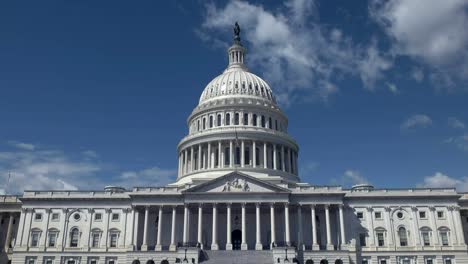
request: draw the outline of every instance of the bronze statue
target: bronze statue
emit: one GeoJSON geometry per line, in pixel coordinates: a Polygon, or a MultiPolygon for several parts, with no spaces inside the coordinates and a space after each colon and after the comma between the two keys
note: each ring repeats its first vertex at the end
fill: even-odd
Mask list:
{"type": "Polygon", "coordinates": [[[238,23],[236,22],[235,21],[234,30],[234,40],[239,41],[240,41],[240,27],[238,23]]]}

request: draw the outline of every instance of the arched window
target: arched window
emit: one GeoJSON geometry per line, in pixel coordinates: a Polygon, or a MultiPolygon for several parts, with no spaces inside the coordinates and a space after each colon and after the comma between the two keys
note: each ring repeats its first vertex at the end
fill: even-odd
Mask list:
{"type": "Polygon", "coordinates": [[[163,260],[162,259],[161,264],[169,264],[168,260],[163,260]]]}
{"type": "Polygon", "coordinates": [[[241,153],[239,152],[241,152],[239,147],[236,147],[235,150],[235,164],[238,165],[240,164],[240,159],[241,161],[240,155],[241,153]]]}
{"type": "Polygon", "coordinates": [[[314,264],[313,260],[309,259],[304,263],[307,264],[314,264]]]}
{"type": "Polygon", "coordinates": [[[220,162],[219,164],[219,149],[216,149],[215,153],[214,162],[215,162],[214,166],[219,166],[220,162]]]}
{"type": "Polygon", "coordinates": [[[218,114],[217,117],[217,125],[218,127],[221,126],[221,114],[218,114]]]}
{"type": "Polygon", "coordinates": [[[78,247],[79,239],[79,232],[78,228],[72,228],[70,232],[70,247],[78,247]]]}
{"type": "Polygon", "coordinates": [[[320,264],[328,264],[328,260],[324,259],[323,258],[320,262],[320,264]]]}
{"type": "Polygon", "coordinates": [[[102,235],[102,231],[100,229],[96,228],[93,228],[91,232],[91,247],[94,248],[99,248],[100,244],[101,237],[102,235]]]}
{"type": "Polygon", "coordinates": [[[156,263],[152,260],[149,260],[145,263],[148,264],[154,264],[156,263]]]}
{"type": "Polygon", "coordinates": [[[249,147],[245,147],[244,152],[244,164],[246,164],[250,165],[250,149],[249,147]]]}
{"type": "Polygon", "coordinates": [[[253,121],[252,119],[253,123],[253,126],[257,126],[257,115],[255,114],[253,114],[253,119],[252,117],[253,121]]]}
{"type": "Polygon", "coordinates": [[[439,231],[440,240],[443,246],[448,246],[449,244],[449,229],[446,227],[441,227],[437,230],[439,231]]]}
{"type": "Polygon", "coordinates": [[[200,131],[200,120],[198,120],[197,123],[197,131],[200,131]]]}
{"type": "Polygon", "coordinates": [[[212,128],[213,126],[213,116],[210,116],[209,119],[209,128],[212,128]]]}
{"type": "Polygon", "coordinates": [[[52,228],[48,230],[47,245],[49,247],[56,247],[57,240],[59,232],[59,230],[55,228],[52,228]]]}
{"type": "Polygon", "coordinates": [[[404,227],[400,227],[398,230],[398,234],[400,241],[400,246],[408,246],[407,232],[405,228],[404,227]]]}
{"type": "Polygon", "coordinates": [[[431,229],[428,227],[422,227],[420,230],[421,238],[422,236],[422,241],[424,246],[430,246],[431,244],[431,229]]]}
{"type": "Polygon", "coordinates": [[[119,236],[120,233],[118,229],[117,229],[114,228],[109,230],[109,247],[112,248],[116,248],[118,246],[118,242],[119,236]]]}
{"type": "Polygon", "coordinates": [[[131,263],[134,264],[140,264],[140,261],[139,260],[135,260],[131,263]]]}
{"type": "Polygon", "coordinates": [[[203,118],[203,130],[207,129],[206,128],[206,118],[203,118]]]}
{"type": "Polygon", "coordinates": [[[270,116],[268,123],[268,128],[270,128],[271,130],[272,126],[272,119],[270,116]]]}
{"type": "Polygon", "coordinates": [[[235,113],[234,120],[234,125],[239,125],[239,113],[235,113]]]}
{"type": "Polygon", "coordinates": [[[225,125],[229,126],[230,124],[230,120],[231,122],[230,117],[230,113],[226,113],[225,125]]]}
{"type": "Polygon", "coordinates": [[[337,259],[335,262],[335,264],[343,264],[343,261],[341,259],[337,259]]]}
{"type": "Polygon", "coordinates": [[[249,125],[248,122],[248,113],[244,113],[243,121],[243,125],[249,125]]]}
{"type": "Polygon", "coordinates": [[[256,154],[255,156],[256,160],[256,164],[257,166],[260,165],[260,148],[256,147],[256,154]]]}
{"type": "Polygon", "coordinates": [[[266,121],[265,120],[265,116],[262,115],[261,118],[261,125],[264,129],[266,127],[266,123],[265,125],[266,121]]]}
{"type": "Polygon", "coordinates": [[[31,231],[31,236],[30,247],[37,247],[39,246],[39,242],[41,234],[41,230],[37,228],[33,228],[31,231]]]}
{"type": "Polygon", "coordinates": [[[275,120],[275,130],[278,130],[278,122],[279,121],[275,120]]]}

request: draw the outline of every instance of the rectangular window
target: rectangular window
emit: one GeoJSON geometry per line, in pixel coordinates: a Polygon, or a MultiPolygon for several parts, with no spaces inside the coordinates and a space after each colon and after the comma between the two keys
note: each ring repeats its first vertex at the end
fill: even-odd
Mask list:
{"type": "Polygon", "coordinates": [[[426,219],[426,212],[424,211],[420,211],[419,214],[420,219],[426,219]]]}
{"type": "Polygon", "coordinates": [[[96,221],[101,221],[102,219],[102,214],[100,213],[96,213],[94,219],[96,221]]]}
{"type": "Polygon", "coordinates": [[[387,260],[385,259],[381,259],[379,264],[387,264],[387,260]]]}
{"type": "Polygon", "coordinates": [[[52,213],[51,220],[54,221],[59,221],[60,217],[59,213],[52,213]]]}
{"type": "Polygon", "coordinates": [[[117,247],[118,234],[114,233],[113,232],[110,236],[110,247],[113,248],[117,247]]]}
{"type": "Polygon", "coordinates": [[[442,243],[443,246],[447,246],[449,245],[448,234],[447,232],[440,232],[440,235],[442,243]]]}
{"type": "Polygon", "coordinates": [[[110,260],[109,259],[108,264],[115,264],[115,260],[110,260]]]}
{"type": "Polygon", "coordinates": [[[450,259],[445,259],[444,264],[452,264],[452,260],[450,259]]]}
{"type": "Polygon", "coordinates": [[[90,261],[90,264],[97,264],[97,260],[94,259],[90,261]]]}
{"type": "Polygon", "coordinates": [[[31,237],[31,247],[38,247],[39,237],[39,232],[32,232],[31,237]]]}
{"type": "Polygon", "coordinates": [[[76,264],[76,261],[74,260],[69,260],[68,259],[67,264],[76,264]]]}
{"type": "Polygon", "coordinates": [[[53,264],[53,260],[51,259],[47,259],[47,261],[46,259],[44,263],[47,264],[53,264]]]}
{"type": "Polygon", "coordinates": [[[48,243],[48,247],[54,247],[56,246],[57,234],[56,232],[51,232],[50,234],[49,232],[48,243]]]}
{"type": "Polygon", "coordinates": [[[92,247],[94,248],[98,248],[99,246],[100,237],[100,233],[93,233],[92,236],[92,247]]]}
{"type": "Polygon", "coordinates": [[[35,262],[35,259],[28,259],[27,264],[35,264],[36,260],[35,262]]]}
{"type": "Polygon", "coordinates": [[[363,259],[361,263],[364,264],[368,264],[368,260],[364,259],[364,261],[363,259]]]}
{"type": "Polygon", "coordinates": [[[359,219],[363,219],[363,212],[357,212],[357,218],[359,219]]]}
{"type": "Polygon", "coordinates": [[[381,219],[382,217],[382,216],[381,212],[375,212],[375,219],[381,219]]]}
{"type": "Polygon", "coordinates": [[[429,232],[422,232],[422,234],[424,246],[430,246],[430,239],[429,232]]]}
{"type": "Polygon", "coordinates": [[[366,234],[362,233],[360,235],[359,233],[360,245],[360,246],[365,247],[366,245],[366,234]]]}
{"type": "Polygon", "coordinates": [[[119,214],[117,213],[113,213],[112,216],[112,221],[118,221],[119,219],[119,214]]]}
{"type": "Polygon", "coordinates": [[[431,259],[426,259],[426,260],[425,264],[433,264],[433,260],[431,259]]]}
{"type": "Polygon", "coordinates": [[[385,246],[384,233],[382,232],[378,232],[377,234],[378,246],[383,247],[381,246],[385,246]]]}
{"type": "Polygon", "coordinates": [[[35,213],[34,218],[35,221],[41,221],[42,219],[42,214],[40,213],[35,213]]]}
{"type": "Polygon", "coordinates": [[[442,211],[437,211],[437,217],[440,219],[444,218],[444,212],[442,211]]]}
{"type": "Polygon", "coordinates": [[[410,259],[403,259],[402,262],[402,264],[411,264],[411,263],[410,259]]]}

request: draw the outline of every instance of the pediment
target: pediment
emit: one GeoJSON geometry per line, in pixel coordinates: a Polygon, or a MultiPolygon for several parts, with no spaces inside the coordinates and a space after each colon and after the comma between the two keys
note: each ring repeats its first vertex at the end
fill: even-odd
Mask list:
{"type": "Polygon", "coordinates": [[[260,180],[256,178],[243,173],[237,172],[232,172],[225,175],[212,180],[190,188],[184,191],[186,193],[246,193],[250,192],[255,193],[261,193],[282,192],[280,193],[290,192],[290,190],[283,188],[265,181],[260,180]]]}

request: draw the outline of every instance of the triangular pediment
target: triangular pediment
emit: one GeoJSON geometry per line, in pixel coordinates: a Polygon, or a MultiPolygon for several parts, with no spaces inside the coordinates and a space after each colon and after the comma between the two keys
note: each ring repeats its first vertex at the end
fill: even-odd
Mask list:
{"type": "Polygon", "coordinates": [[[279,192],[281,193],[290,192],[290,190],[283,188],[271,183],[264,181],[243,173],[239,172],[232,172],[225,175],[212,180],[190,188],[184,191],[186,193],[246,193],[250,192],[257,193],[279,192]]]}

